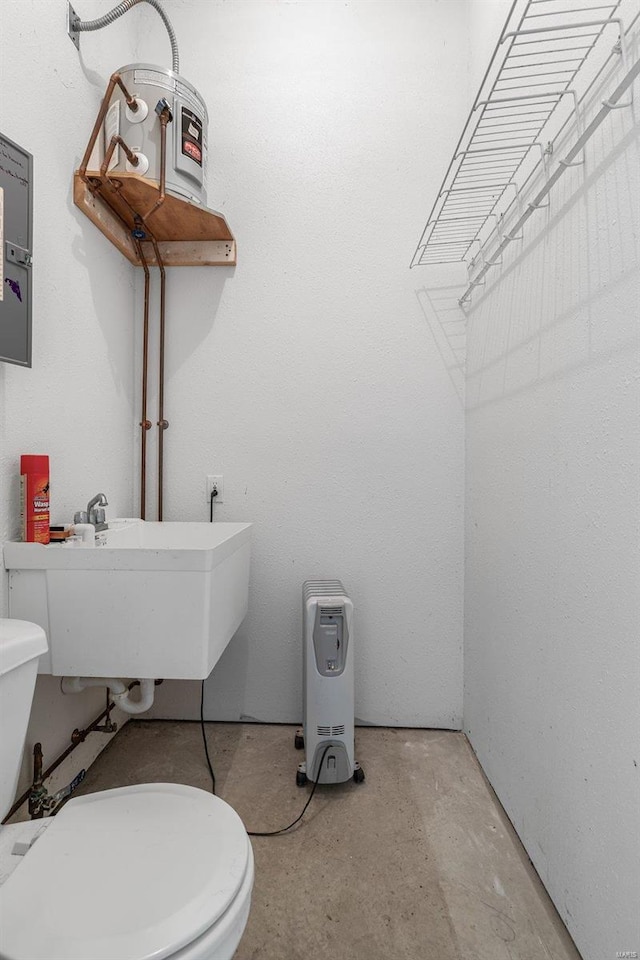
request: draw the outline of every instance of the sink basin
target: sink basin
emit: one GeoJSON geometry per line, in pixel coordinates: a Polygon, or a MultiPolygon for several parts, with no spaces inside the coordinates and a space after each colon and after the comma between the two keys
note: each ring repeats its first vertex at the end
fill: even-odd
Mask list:
{"type": "Polygon", "coordinates": [[[126,519],[111,521],[104,545],[94,547],[14,542],[4,543],[4,564],[9,572],[9,595],[10,617],[38,623],[47,632],[49,651],[39,660],[39,672],[63,676],[103,676],[196,679],[206,679],[245,616],[248,602],[251,523],[152,522],[126,519]]]}

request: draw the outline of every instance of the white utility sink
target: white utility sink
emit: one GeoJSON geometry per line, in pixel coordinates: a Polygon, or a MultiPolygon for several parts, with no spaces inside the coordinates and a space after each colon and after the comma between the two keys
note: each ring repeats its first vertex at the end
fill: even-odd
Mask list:
{"type": "Polygon", "coordinates": [[[39,672],[63,676],[104,676],[203,679],[208,676],[247,612],[250,553],[250,523],[149,522],[135,519],[110,521],[105,545],[96,547],[10,542],[4,543],[4,564],[9,572],[10,617],[38,623],[47,632],[49,652],[40,658],[39,672]]]}

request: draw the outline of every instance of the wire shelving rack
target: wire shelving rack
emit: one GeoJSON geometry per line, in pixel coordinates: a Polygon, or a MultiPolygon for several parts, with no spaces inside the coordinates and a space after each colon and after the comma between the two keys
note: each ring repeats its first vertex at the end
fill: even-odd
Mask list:
{"type": "Polygon", "coordinates": [[[496,261],[507,244],[517,237],[523,222],[542,202],[555,182],[569,166],[581,165],[583,146],[609,110],[631,103],[620,99],[640,71],[640,62],[631,63],[625,24],[620,9],[635,22],[640,14],[640,0],[514,0],[504,27],[411,262],[411,266],[466,261],[470,270],[479,265],[481,273],[472,281],[462,301],[496,261]],[[598,123],[583,126],[580,98],[594,75],[611,56],[620,57],[625,71],[624,78],[598,114],[598,123]],[[519,201],[522,187],[542,164],[546,185],[507,235],[502,228],[503,217],[514,201],[519,201]],[[551,173],[553,138],[573,117],[577,133],[577,142],[551,173]],[[498,232],[499,248],[490,261],[484,255],[484,244],[494,231],[498,232]]]}

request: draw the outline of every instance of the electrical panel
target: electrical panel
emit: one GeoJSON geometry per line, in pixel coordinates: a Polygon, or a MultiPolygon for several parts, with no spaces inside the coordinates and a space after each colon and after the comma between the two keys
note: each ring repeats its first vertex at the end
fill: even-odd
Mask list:
{"type": "Polygon", "coordinates": [[[32,185],[33,163],[32,155],[0,133],[0,360],[31,368],[32,356],[32,251],[33,229],[33,198],[32,185]]]}

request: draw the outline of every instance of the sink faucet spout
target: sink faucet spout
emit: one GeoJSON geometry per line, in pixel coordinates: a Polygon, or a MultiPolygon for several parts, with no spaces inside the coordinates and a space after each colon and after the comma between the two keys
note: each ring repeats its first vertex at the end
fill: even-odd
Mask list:
{"type": "Polygon", "coordinates": [[[98,493],[87,503],[87,512],[88,522],[94,524],[94,526],[104,525],[104,510],[101,511],[101,516],[98,518],[96,507],[101,508],[109,504],[104,493],[98,493]]]}

